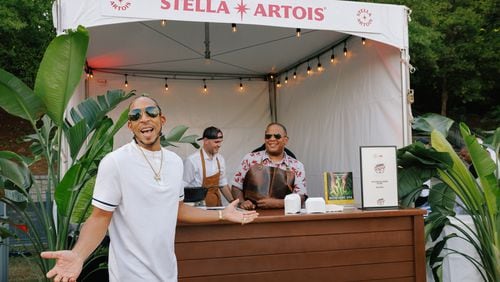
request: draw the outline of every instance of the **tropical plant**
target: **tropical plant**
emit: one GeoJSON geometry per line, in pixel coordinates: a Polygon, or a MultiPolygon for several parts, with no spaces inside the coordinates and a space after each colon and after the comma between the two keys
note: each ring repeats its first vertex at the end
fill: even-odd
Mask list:
{"type": "MultiPolygon", "coordinates": [[[[86,53],[89,39],[87,29],[78,26],[78,30],[57,37],[50,43],[40,65],[33,90],[7,71],[0,69],[0,107],[11,114],[29,121],[35,133],[27,136],[26,140],[31,142],[32,157],[21,156],[13,152],[0,151],[0,200],[15,212],[16,219],[0,219],[1,224],[8,224],[14,227],[13,231],[0,225],[0,235],[4,238],[22,232],[30,241],[33,249],[37,254],[45,250],[70,249],[78,234],[79,227],[90,211],[91,197],[99,162],[113,147],[113,137],[127,121],[128,109],[123,110],[115,122],[106,115],[123,101],[134,95],[134,91],[127,93],[121,90],[108,91],[105,95],[87,99],[73,108],[68,107],[69,101],[83,74],[86,53]],[[33,180],[33,176],[29,168],[32,163],[43,158],[48,164],[48,179],[47,190],[43,191],[33,180]],[[54,202],[57,209],[53,214],[54,202]]],[[[176,142],[189,143],[198,146],[195,135],[183,137],[188,127],[178,126],[162,139],[162,145],[172,145],[176,142]]],[[[40,270],[45,274],[52,266],[53,261],[43,260],[38,255],[40,270]]],[[[101,257],[105,253],[97,249],[96,254],[101,257]]]]}
{"type": "MultiPolygon", "coordinates": [[[[498,162],[494,162],[484,147],[478,142],[476,137],[465,124],[460,123],[459,127],[464,144],[469,152],[474,166],[478,174],[478,182],[474,178],[445,137],[453,122],[444,117],[436,115],[427,115],[422,117],[415,122],[416,127],[425,131],[431,130],[431,147],[426,147],[423,143],[417,142],[398,150],[398,176],[400,200],[402,205],[407,206],[412,204],[420,194],[423,182],[433,177],[437,178],[443,182],[430,188],[429,199],[431,210],[425,222],[426,237],[434,240],[434,245],[426,251],[428,262],[436,281],[440,281],[442,277],[442,263],[445,256],[452,254],[459,254],[465,257],[481,274],[484,281],[500,281],[500,235],[499,231],[500,223],[499,211],[500,203],[500,193],[498,179],[496,173],[498,169],[498,162]],[[453,238],[458,239],[472,246],[478,254],[479,260],[461,251],[448,248],[446,242],[453,238]],[[473,219],[473,227],[466,225],[456,214],[454,209],[457,204],[473,219]],[[443,237],[440,237],[445,226],[450,226],[459,231],[443,237]]],[[[493,145],[498,156],[500,132],[500,127],[496,132],[493,145]]]]}

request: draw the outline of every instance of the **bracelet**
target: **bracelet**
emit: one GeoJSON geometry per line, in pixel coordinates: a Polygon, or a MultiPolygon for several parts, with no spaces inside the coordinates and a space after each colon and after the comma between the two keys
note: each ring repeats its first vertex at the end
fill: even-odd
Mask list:
{"type": "Polygon", "coordinates": [[[221,210],[218,210],[218,219],[220,220],[224,220],[224,218],[223,214],[221,210]]]}

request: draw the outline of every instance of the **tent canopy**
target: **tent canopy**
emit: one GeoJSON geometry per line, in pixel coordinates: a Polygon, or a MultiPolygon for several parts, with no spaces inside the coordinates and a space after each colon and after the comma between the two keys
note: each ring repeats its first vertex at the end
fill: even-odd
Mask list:
{"type": "MultiPolygon", "coordinates": [[[[321,196],[323,192],[321,175],[323,171],[352,171],[355,179],[355,194],[359,195],[359,156],[358,149],[360,145],[406,145],[409,139],[407,92],[409,81],[406,64],[408,48],[407,23],[407,7],[357,2],[321,0],[313,1],[231,0],[174,0],[140,1],[135,0],[95,1],[58,0],[54,6],[54,22],[59,32],[82,25],[90,29],[90,39],[87,62],[95,77],[80,86],[75,99],[99,95],[109,89],[122,88],[125,78],[132,89],[152,94],[167,109],[168,127],[183,124],[190,127],[190,133],[201,134],[204,127],[214,125],[224,130],[225,142],[222,152],[228,165],[227,177],[230,181],[243,155],[262,144],[265,124],[276,119],[287,126],[290,137],[289,146],[305,165],[309,195],[321,196]],[[305,74],[308,66],[315,68],[311,75],[305,74]],[[207,94],[200,90],[205,83],[209,89],[207,94]],[[168,77],[169,92],[163,89],[168,77]],[[329,63],[332,53],[336,58],[334,63],[329,63]],[[322,71],[315,69],[319,62],[323,67],[322,71]],[[236,24],[237,32],[232,32],[232,24],[236,24]],[[301,36],[296,36],[296,28],[300,28],[301,36]],[[244,84],[244,91],[238,88],[239,83],[244,84]],[[366,45],[362,44],[361,38],[366,38],[366,45]],[[347,56],[343,55],[344,48],[348,49],[347,56]],[[291,79],[295,71],[298,79],[291,79]],[[276,87],[278,81],[284,86],[276,87]]],[[[118,135],[116,145],[130,141],[130,133],[124,128],[118,135]]],[[[173,149],[184,157],[193,151],[191,147],[182,146],[173,149]]]]}
{"type": "Polygon", "coordinates": [[[236,1],[212,0],[110,1],[106,0],[94,1],[60,0],[59,5],[55,5],[56,16],[55,24],[59,31],[79,26],[96,27],[91,29],[92,43],[89,50],[89,64],[96,68],[111,68],[158,71],[213,73],[223,73],[255,75],[262,75],[281,72],[320,50],[334,46],[350,35],[372,39],[402,49],[407,49],[407,9],[402,6],[356,2],[323,0],[319,1],[298,1],[242,0],[236,1]],[[297,40],[295,33],[296,27],[301,29],[301,39],[297,40]],[[206,61],[206,50],[210,51],[210,65],[206,61]],[[231,32],[231,24],[236,24],[237,32],[231,32]],[[166,20],[166,26],[160,26],[161,20],[166,20]]]}

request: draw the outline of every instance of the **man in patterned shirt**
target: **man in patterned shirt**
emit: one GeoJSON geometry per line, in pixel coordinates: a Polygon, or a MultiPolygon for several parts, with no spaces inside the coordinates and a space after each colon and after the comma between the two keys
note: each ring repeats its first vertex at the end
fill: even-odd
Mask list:
{"type": "Polygon", "coordinates": [[[292,192],[300,195],[303,202],[307,196],[305,173],[304,167],[302,163],[286,154],[284,149],[288,141],[287,130],[282,124],[276,123],[272,123],[267,126],[265,133],[265,151],[253,152],[245,155],[234,177],[232,184],[232,192],[234,197],[240,200],[240,207],[244,209],[253,209],[258,208],[265,209],[284,208],[284,198],[264,197],[252,202],[244,197],[244,189],[243,184],[245,181],[245,177],[252,166],[259,165],[278,168],[285,171],[291,171],[294,177],[293,188],[292,192]]]}

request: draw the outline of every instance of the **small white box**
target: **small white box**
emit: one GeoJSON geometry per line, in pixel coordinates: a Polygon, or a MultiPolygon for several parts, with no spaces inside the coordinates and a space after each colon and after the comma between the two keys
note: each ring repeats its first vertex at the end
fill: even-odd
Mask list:
{"type": "Polygon", "coordinates": [[[306,200],[305,204],[306,208],[306,213],[310,214],[311,213],[326,213],[326,205],[325,200],[321,197],[310,197],[306,200]]]}
{"type": "Polygon", "coordinates": [[[284,203],[285,214],[293,214],[300,213],[301,207],[301,199],[299,195],[297,194],[289,194],[285,196],[284,203]]]}

